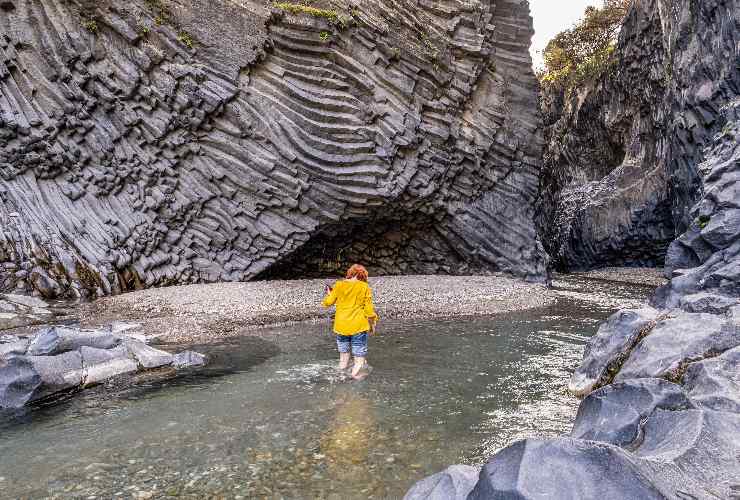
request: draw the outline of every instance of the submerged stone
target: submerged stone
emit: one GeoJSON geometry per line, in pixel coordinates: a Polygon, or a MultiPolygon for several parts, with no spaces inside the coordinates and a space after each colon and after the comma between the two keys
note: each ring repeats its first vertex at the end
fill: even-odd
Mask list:
{"type": "Polygon", "coordinates": [[[175,354],[173,357],[172,366],[176,368],[183,368],[204,366],[207,362],[207,357],[204,355],[194,351],[186,351],[175,354]]]}

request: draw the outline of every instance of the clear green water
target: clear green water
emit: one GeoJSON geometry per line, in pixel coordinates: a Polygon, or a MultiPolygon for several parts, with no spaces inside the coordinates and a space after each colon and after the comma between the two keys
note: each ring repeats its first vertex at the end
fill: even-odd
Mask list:
{"type": "Polygon", "coordinates": [[[269,330],[217,346],[195,347],[209,352],[214,360],[208,369],[163,380],[140,380],[133,387],[101,386],[54,405],[4,417],[0,426],[0,497],[5,498],[240,498],[399,498],[416,481],[453,463],[479,463],[496,450],[522,437],[554,435],[568,431],[578,403],[564,392],[566,381],[580,359],[584,343],[602,319],[619,306],[641,302],[650,292],[649,288],[568,278],[555,284],[561,289],[561,299],[552,307],[480,319],[433,321],[428,320],[384,322],[381,335],[371,338],[369,361],[374,369],[367,381],[350,381],[335,370],[335,346],[325,324],[269,330]]]}

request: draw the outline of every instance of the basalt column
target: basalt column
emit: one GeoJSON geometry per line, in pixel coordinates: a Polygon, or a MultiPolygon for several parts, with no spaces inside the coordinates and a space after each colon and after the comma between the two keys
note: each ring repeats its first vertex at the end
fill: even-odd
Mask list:
{"type": "Polygon", "coordinates": [[[46,296],[116,293],[128,289],[169,284],[332,273],[355,259],[365,262],[377,273],[460,273],[501,271],[536,280],[544,279],[546,258],[534,229],[532,208],[537,190],[542,139],[536,104],[537,86],[527,51],[532,32],[528,8],[520,1],[367,1],[351,6],[320,2],[311,5],[216,1],[134,0],[125,4],[109,1],[9,0],[0,6],[0,289],[34,290],[46,296]]]}

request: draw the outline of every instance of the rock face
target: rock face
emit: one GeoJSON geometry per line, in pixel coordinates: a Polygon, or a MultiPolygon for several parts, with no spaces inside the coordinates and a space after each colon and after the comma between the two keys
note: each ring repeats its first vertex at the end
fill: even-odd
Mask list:
{"type": "Polygon", "coordinates": [[[42,329],[29,338],[7,339],[0,343],[0,408],[17,408],[58,394],[64,391],[75,391],[128,373],[171,365],[175,368],[203,366],[207,361],[206,357],[196,352],[186,351],[175,355],[156,349],[137,339],[135,325],[115,324],[106,329],[91,331],[59,326],[42,329]],[[118,334],[119,331],[130,332],[118,334]]]}
{"type": "Polygon", "coordinates": [[[703,149],[724,126],[719,110],[740,92],[740,74],[737,70],[737,48],[740,41],[737,0],[694,1],[636,0],[624,24],[617,48],[613,67],[600,79],[565,95],[559,91],[545,91],[542,101],[546,140],[538,221],[543,241],[556,267],[562,270],[575,270],[610,265],[662,265],[670,243],[689,227],[694,219],[688,211],[701,194],[701,175],[696,166],[706,157],[703,149]]]}
{"type": "MultiPolygon", "coordinates": [[[[736,498],[740,492],[740,255],[740,221],[734,213],[740,206],[740,97],[720,108],[715,124],[718,130],[701,155],[705,160],[695,169],[701,174],[703,196],[689,212],[692,221],[688,230],[671,245],[666,266],[673,279],[657,291],[649,307],[616,312],[588,343],[582,364],[575,372],[569,386],[573,392],[584,396],[570,438],[520,441],[494,455],[483,468],[474,487],[456,497],[470,500],[508,498],[525,499],[736,498]]],[[[729,4],[721,2],[692,3],[691,13],[696,17],[708,5],[717,10],[729,4]]],[[[738,22],[740,2],[736,2],[733,14],[738,22]]],[[[684,11],[675,10],[675,19],[683,19],[684,11]]],[[[740,62],[740,52],[736,52],[734,62],[740,62]]]]}
{"type": "Polygon", "coordinates": [[[533,31],[526,2],[508,0],[418,2],[374,0],[337,8],[330,2],[315,2],[318,16],[300,8],[266,7],[265,2],[134,0],[123,5],[118,2],[8,0],[0,5],[0,289],[32,289],[44,296],[108,294],[147,286],[333,272],[355,259],[368,263],[375,274],[505,272],[536,280],[545,279],[546,258],[532,222],[542,143],[540,120],[533,105],[538,91],[527,49],[533,31]]]}

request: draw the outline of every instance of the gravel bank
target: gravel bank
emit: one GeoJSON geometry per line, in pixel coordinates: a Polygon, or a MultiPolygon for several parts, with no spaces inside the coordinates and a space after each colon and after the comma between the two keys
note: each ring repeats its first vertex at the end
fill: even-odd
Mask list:
{"type": "MultiPolygon", "coordinates": [[[[241,334],[260,327],[287,324],[305,321],[330,321],[331,311],[320,307],[324,284],[330,280],[295,280],[193,285],[151,289],[105,298],[83,306],[80,312],[83,323],[92,326],[116,320],[140,321],[149,333],[161,334],[165,342],[206,341],[241,334]]],[[[485,315],[545,306],[553,303],[557,296],[545,287],[502,276],[400,276],[371,278],[370,283],[374,292],[376,307],[382,319],[414,317],[457,317],[485,315]]]]}
{"type": "MultiPolygon", "coordinates": [[[[589,279],[593,279],[658,287],[667,283],[669,281],[665,278],[663,268],[638,268],[616,267],[608,267],[590,271],[570,273],[571,275],[584,277],[589,279]]],[[[568,275],[558,275],[562,277],[568,275]]]]}

